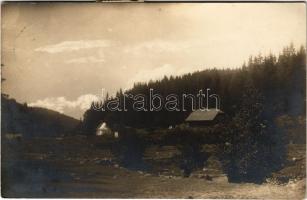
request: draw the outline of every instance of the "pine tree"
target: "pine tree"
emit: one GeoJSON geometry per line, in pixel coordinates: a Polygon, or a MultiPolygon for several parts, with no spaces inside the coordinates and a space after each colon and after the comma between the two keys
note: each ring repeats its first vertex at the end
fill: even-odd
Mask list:
{"type": "Polygon", "coordinates": [[[233,119],[230,125],[227,144],[225,148],[226,162],[226,170],[230,181],[262,182],[267,176],[281,164],[282,156],[282,152],[279,147],[283,146],[281,141],[276,137],[278,133],[276,131],[265,118],[264,105],[263,107],[264,98],[260,92],[250,83],[245,89],[242,99],[241,107],[233,119]]]}

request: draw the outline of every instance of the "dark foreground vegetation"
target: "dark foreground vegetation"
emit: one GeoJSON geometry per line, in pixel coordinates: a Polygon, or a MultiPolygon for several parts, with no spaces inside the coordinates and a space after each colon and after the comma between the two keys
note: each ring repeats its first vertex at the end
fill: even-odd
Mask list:
{"type": "MultiPolygon", "coordinates": [[[[229,183],[224,176],[219,176],[215,170],[210,172],[210,168],[218,168],[216,161],[211,155],[206,164],[207,170],[202,172],[212,174],[210,178],[195,171],[188,177],[181,176],[176,166],[176,162],[181,159],[180,152],[171,146],[149,146],[144,153],[144,161],[152,166],[151,171],[131,170],[121,166],[118,162],[117,156],[113,155],[108,148],[103,148],[105,140],[100,137],[93,136],[89,137],[75,135],[55,138],[44,137],[16,140],[7,140],[2,147],[6,152],[2,152],[2,172],[1,191],[3,197],[26,198],[110,198],[178,198],[231,199],[302,199],[305,195],[305,181],[304,177],[305,169],[305,145],[289,145],[288,151],[287,162],[283,169],[275,173],[272,180],[262,184],[240,183],[229,183]],[[290,178],[289,184],[274,184],[274,179],[284,182],[286,178],[290,178]]],[[[216,150],[215,145],[207,145],[202,148],[213,154],[216,150]]]]}

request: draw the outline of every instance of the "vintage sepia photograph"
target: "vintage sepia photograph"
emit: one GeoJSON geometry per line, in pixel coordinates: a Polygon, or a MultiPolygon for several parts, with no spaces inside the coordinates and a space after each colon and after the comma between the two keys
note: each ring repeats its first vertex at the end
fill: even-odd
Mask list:
{"type": "Polygon", "coordinates": [[[306,2],[285,2],[76,2],[1,2],[1,194],[3,198],[106,198],[249,199],[305,199],[306,186],[306,2]]]}

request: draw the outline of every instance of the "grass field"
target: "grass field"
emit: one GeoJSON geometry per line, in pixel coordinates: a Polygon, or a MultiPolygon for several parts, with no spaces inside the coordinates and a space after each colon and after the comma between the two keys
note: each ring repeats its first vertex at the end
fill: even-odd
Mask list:
{"type": "MultiPolygon", "coordinates": [[[[296,180],[283,185],[270,183],[265,183],[260,185],[247,183],[239,184],[229,183],[224,179],[218,179],[211,181],[193,177],[184,178],[180,176],[167,176],[126,169],[119,166],[114,162],[114,158],[110,151],[97,148],[92,141],[80,136],[56,138],[38,138],[29,140],[9,141],[3,143],[2,150],[2,190],[2,196],[7,197],[69,197],[82,198],[86,197],[90,198],[94,197],[98,198],[249,198],[292,199],[300,199],[304,198],[305,192],[305,176],[302,171],[296,180]]],[[[295,171],[299,168],[305,171],[305,153],[305,149],[304,145],[293,145],[290,147],[289,158],[297,157],[285,168],[286,172],[279,172],[286,174],[295,171]]]]}

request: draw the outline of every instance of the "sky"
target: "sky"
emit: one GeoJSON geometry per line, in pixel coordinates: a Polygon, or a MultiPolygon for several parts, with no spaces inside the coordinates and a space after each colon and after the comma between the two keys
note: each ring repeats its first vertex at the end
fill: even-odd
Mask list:
{"type": "Polygon", "coordinates": [[[297,47],[306,43],[306,10],[304,3],[165,3],[62,3],[15,3],[2,4],[1,16],[2,20],[1,30],[2,36],[2,61],[4,65],[2,76],[7,79],[2,85],[2,91],[21,103],[27,102],[29,106],[38,106],[52,109],[79,119],[92,101],[100,98],[101,88],[113,95],[119,88],[127,89],[132,87],[134,82],[142,82],[159,79],[164,76],[177,75],[210,68],[238,68],[252,55],[278,54],[284,47],[292,43],[297,47]]]}

